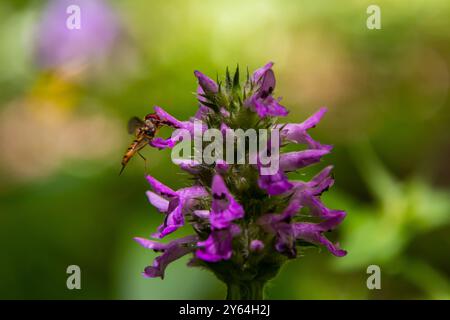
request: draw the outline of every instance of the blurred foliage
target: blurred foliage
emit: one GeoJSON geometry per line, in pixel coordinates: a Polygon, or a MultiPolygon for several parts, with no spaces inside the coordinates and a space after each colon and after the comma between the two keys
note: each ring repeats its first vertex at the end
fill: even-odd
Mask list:
{"type": "MultiPolygon", "coordinates": [[[[450,298],[450,223],[450,174],[447,168],[450,158],[449,120],[450,2],[444,0],[378,1],[382,14],[382,30],[366,29],[366,8],[372,1],[349,1],[345,3],[329,0],[304,1],[288,0],[256,1],[102,1],[115,15],[120,34],[113,48],[98,61],[47,69],[40,64],[35,50],[45,34],[39,27],[48,3],[39,1],[4,1],[0,3],[0,217],[1,265],[0,298],[107,298],[140,299],[223,298],[225,289],[210,273],[185,267],[186,259],[169,266],[164,281],[141,278],[140,271],[156,256],[132,242],[132,236],[148,236],[163,217],[147,204],[145,196],[144,163],[135,158],[119,178],[120,160],[129,140],[125,128],[126,120],[133,115],[144,116],[156,103],[181,119],[190,117],[198,106],[192,93],[197,88],[192,70],[198,69],[212,76],[237,63],[252,70],[270,60],[276,61],[277,93],[291,112],[287,121],[300,121],[324,104],[331,110],[312,134],[323,142],[335,145],[335,150],[322,165],[335,164],[336,185],[324,198],[328,206],[347,210],[348,216],[335,236],[350,253],[346,258],[338,259],[316,249],[305,250],[302,257],[286,265],[268,289],[268,297],[275,299],[365,299],[450,298]],[[82,291],[66,290],[66,267],[72,264],[80,265],[82,272],[82,291]],[[366,267],[372,264],[380,264],[382,272],[382,291],[366,289],[366,267]]],[[[173,187],[185,185],[185,178],[170,161],[170,151],[145,150],[149,171],[173,187]]]]}

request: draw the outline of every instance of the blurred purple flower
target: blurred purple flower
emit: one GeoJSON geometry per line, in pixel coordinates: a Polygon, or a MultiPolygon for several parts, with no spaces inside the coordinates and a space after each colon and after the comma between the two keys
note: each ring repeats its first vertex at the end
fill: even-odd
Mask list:
{"type": "Polygon", "coordinates": [[[37,33],[36,37],[37,41],[36,46],[37,61],[38,65],[44,68],[63,67],[61,66],[83,64],[89,62],[95,64],[104,59],[107,54],[111,51],[118,38],[120,31],[119,21],[113,10],[107,2],[100,0],[53,0],[48,3],[45,8],[40,22],[36,29],[37,33]],[[74,5],[80,7],[80,28],[69,29],[66,23],[71,14],[66,11],[69,7],[74,5]]]}

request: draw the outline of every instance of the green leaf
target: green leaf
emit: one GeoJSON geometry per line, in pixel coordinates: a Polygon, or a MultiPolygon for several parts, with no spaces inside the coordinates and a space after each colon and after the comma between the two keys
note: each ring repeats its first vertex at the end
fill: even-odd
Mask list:
{"type": "Polygon", "coordinates": [[[240,80],[239,69],[239,65],[237,65],[233,80],[233,90],[235,90],[236,91],[240,89],[240,80]]]}
{"type": "Polygon", "coordinates": [[[232,88],[233,84],[232,82],[230,73],[228,67],[226,69],[226,87],[229,91],[232,88]]]}

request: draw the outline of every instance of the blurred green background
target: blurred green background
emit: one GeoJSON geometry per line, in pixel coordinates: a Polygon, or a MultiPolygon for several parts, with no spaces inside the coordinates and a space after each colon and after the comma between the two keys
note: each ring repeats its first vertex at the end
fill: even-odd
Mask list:
{"type": "MultiPolygon", "coordinates": [[[[219,299],[225,297],[225,287],[208,272],[186,267],[184,258],[168,267],[165,280],[141,278],[140,273],[156,256],[133,242],[133,236],[148,236],[163,219],[147,202],[144,162],[139,158],[133,159],[122,176],[118,176],[121,158],[131,138],[126,134],[126,121],[133,115],[143,116],[158,104],[180,119],[188,119],[197,108],[193,70],[198,69],[213,77],[238,64],[251,70],[273,60],[278,81],[276,92],[290,110],[288,121],[301,121],[320,107],[327,105],[329,112],[312,134],[322,142],[336,147],[320,166],[335,164],[336,184],[324,197],[326,205],[348,211],[347,218],[334,236],[349,253],[345,258],[336,258],[324,251],[308,250],[304,256],[287,264],[267,290],[267,297],[274,299],[450,299],[450,139],[449,128],[450,2],[445,0],[350,1],[300,0],[152,1],[141,0],[125,1],[21,1],[0,1],[0,298],[123,299],[219,299]],[[58,5],[81,4],[81,37],[70,38],[64,22],[68,15],[58,5]],[[66,267],[73,264],[80,265],[82,273],[82,290],[66,289],[66,267]],[[382,290],[368,290],[366,268],[372,264],[380,265],[382,274],[382,290]],[[377,3],[381,9],[381,30],[366,29],[367,5],[377,3]]],[[[170,152],[149,149],[143,152],[149,160],[148,169],[154,176],[175,188],[186,185],[186,179],[169,160],[170,152]]]]}

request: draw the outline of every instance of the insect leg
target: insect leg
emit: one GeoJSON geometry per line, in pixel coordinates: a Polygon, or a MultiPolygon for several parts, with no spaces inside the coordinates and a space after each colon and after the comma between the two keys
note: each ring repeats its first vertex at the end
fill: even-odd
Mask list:
{"type": "Polygon", "coordinates": [[[145,172],[148,173],[147,168],[147,160],[140,152],[139,150],[138,152],[137,152],[140,157],[144,160],[144,164],[145,172]]]}

